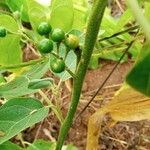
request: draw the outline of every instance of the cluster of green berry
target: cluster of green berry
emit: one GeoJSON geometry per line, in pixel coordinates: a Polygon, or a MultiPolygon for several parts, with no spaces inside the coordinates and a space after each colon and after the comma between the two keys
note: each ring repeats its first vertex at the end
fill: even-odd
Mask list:
{"type": "MultiPolygon", "coordinates": [[[[54,43],[56,43],[56,45],[60,45],[60,43],[63,43],[66,47],[68,49],[77,49],[79,46],[79,38],[76,36],[72,34],[65,34],[65,32],[59,28],[53,29],[52,28],[50,24],[46,22],[43,22],[38,26],[37,31],[39,35],[44,36],[44,38],[40,41],[37,43],[37,47],[40,53],[43,54],[47,54],[52,52],[54,48],[54,43]]],[[[60,73],[64,71],[66,67],[65,62],[61,57],[55,57],[55,58],[50,64],[51,70],[55,73],[60,73]]],[[[0,37],[5,37],[7,33],[6,27],[0,26],[0,37]]]]}
{"type": "MultiPolygon", "coordinates": [[[[38,34],[42,35],[40,36],[46,36],[40,42],[39,40],[37,47],[40,53],[43,54],[51,53],[54,47],[53,45],[54,41],[56,44],[64,43],[67,48],[72,49],[76,49],[79,45],[79,38],[76,36],[72,34],[66,35],[64,31],[58,28],[54,29],[52,29],[51,25],[46,22],[41,22],[37,29],[38,34]]],[[[51,63],[50,65],[51,69],[54,73],[60,73],[64,71],[65,69],[65,63],[63,59],[61,58],[55,58],[51,63]]]]}

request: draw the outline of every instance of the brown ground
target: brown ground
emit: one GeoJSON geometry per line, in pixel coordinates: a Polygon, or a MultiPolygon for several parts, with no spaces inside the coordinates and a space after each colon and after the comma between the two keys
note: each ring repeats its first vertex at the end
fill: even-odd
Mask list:
{"type": "MultiPolygon", "coordinates": [[[[105,116],[103,123],[103,131],[101,135],[100,141],[102,150],[150,150],[150,127],[149,129],[150,122],[146,121],[134,122],[123,122],[117,123],[113,128],[107,127],[108,123],[108,116],[105,116]]],[[[118,67],[105,86],[95,99],[90,106],[74,123],[72,128],[71,128],[66,140],[66,144],[71,143],[76,146],[81,150],[85,150],[86,141],[87,127],[87,123],[90,116],[94,113],[96,109],[101,107],[105,103],[111,99],[115,92],[115,91],[119,89],[120,85],[124,80],[125,75],[129,70],[133,64],[128,62],[118,66],[118,67]]],[[[103,67],[96,70],[89,70],[87,73],[84,86],[82,95],[78,109],[78,112],[80,112],[92,96],[111,70],[115,63],[111,62],[103,62],[103,67]]],[[[23,132],[23,136],[24,140],[31,142],[36,139],[42,139],[55,141],[57,138],[60,126],[59,122],[56,118],[52,112],[51,112],[49,117],[42,122],[29,129],[28,129],[23,132]]],[[[67,112],[69,101],[69,92],[63,84],[62,96],[61,94],[62,99],[61,107],[62,105],[62,111],[65,117],[67,112]]]]}
{"type": "MultiPolygon", "coordinates": [[[[102,150],[150,150],[150,121],[130,122],[118,122],[115,126],[111,128],[107,126],[109,123],[109,116],[106,116],[103,121],[103,126],[101,135],[100,140],[102,150]]],[[[99,108],[104,104],[110,100],[111,100],[116,90],[117,91],[124,80],[126,74],[132,66],[132,62],[130,62],[119,65],[105,86],[100,92],[90,106],[86,110],[74,123],[68,135],[66,140],[66,144],[71,143],[76,146],[81,150],[85,150],[87,130],[87,125],[89,117],[99,108]]],[[[93,95],[97,89],[105,79],[115,64],[114,62],[110,62],[106,61],[108,62],[103,62],[103,67],[96,70],[89,70],[87,73],[82,94],[79,106],[77,112],[80,112],[93,95]]],[[[33,127],[28,129],[23,132],[22,136],[25,141],[33,142],[36,139],[43,139],[47,140],[56,141],[59,133],[60,124],[58,120],[51,111],[49,117],[42,122],[37,124],[33,127]]],[[[64,84],[61,87],[60,102],[61,100],[61,110],[65,118],[67,112],[69,103],[70,103],[69,98],[70,93],[64,84]]],[[[123,0],[119,0],[121,5],[116,4],[112,3],[112,16],[118,16],[125,7],[123,0]]],[[[27,60],[32,58],[34,59],[37,58],[32,56],[29,59],[30,52],[23,57],[27,60]]],[[[51,97],[51,91],[48,96],[51,97]]],[[[16,144],[19,140],[15,140],[16,144]]]]}

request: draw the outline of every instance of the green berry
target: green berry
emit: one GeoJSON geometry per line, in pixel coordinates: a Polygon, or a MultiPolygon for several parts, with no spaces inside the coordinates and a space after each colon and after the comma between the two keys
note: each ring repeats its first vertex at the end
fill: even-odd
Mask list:
{"type": "Polygon", "coordinates": [[[67,46],[71,49],[76,49],[79,45],[79,38],[76,36],[72,34],[68,35],[68,36],[65,41],[66,46],[67,46]]]}
{"type": "Polygon", "coordinates": [[[38,48],[40,52],[40,53],[47,54],[45,53],[50,53],[53,49],[53,44],[52,40],[46,39],[46,38],[42,40],[38,43],[38,48]]]}
{"type": "Polygon", "coordinates": [[[5,37],[7,33],[6,29],[4,27],[0,26],[0,37],[5,37]]]}
{"type": "Polygon", "coordinates": [[[41,35],[46,35],[50,33],[52,29],[51,24],[50,26],[47,22],[44,22],[40,23],[40,24],[37,29],[37,32],[41,35]]]}
{"type": "Polygon", "coordinates": [[[65,39],[65,32],[62,30],[58,28],[56,29],[54,29],[52,33],[51,37],[54,42],[60,42],[65,39]]]}
{"type": "Polygon", "coordinates": [[[64,71],[65,69],[65,64],[64,60],[60,59],[61,58],[58,58],[54,59],[53,62],[52,60],[50,64],[51,70],[55,73],[60,73],[64,71]]]}

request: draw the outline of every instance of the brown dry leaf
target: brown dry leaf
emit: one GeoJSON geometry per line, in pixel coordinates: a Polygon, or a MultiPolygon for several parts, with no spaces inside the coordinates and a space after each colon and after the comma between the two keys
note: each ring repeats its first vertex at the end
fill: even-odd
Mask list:
{"type": "Polygon", "coordinates": [[[110,102],[104,107],[95,112],[89,119],[88,128],[87,146],[86,150],[98,150],[99,145],[98,144],[98,140],[100,133],[101,124],[104,116],[106,113],[110,113],[111,116],[114,121],[114,122],[123,121],[138,121],[148,119],[150,119],[150,97],[146,97],[146,96],[136,91],[127,85],[125,84],[115,95],[111,102],[110,102]]]}

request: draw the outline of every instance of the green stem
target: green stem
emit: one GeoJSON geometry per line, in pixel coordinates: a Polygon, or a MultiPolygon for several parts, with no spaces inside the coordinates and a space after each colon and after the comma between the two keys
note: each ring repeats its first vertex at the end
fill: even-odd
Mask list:
{"type": "Polygon", "coordinates": [[[142,9],[140,8],[138,3],[137,0],[126,0],[128,5],[130,8],[133,14],[133,15],[140,25],[141,25],[146,36],[148,41],[150,41],[150,25],[148,21],[145,17],[142,12],[142,9]]]}
{"type": "Polygon", "coordinates": [[[89,62],[90,59],[92,54],[97,37],[99,30],[100,25],[103,17],[104,11],[108,1],[106,0],[96,0],[94,4],[92,9],[92,13],[89,20],[87,28],[87,32],[86,34],[84,48],[82,54],[81,59],[78,65],[76,72],[76,77],[73,82],[73,89],[71,97],[71,102],[70,107],[68,113],[60,130],[60,132],[57,143],[56,150],[61,150],[62,146],[70,128],[72,124],[75,113],[78,105],[81,93],[81,91],[84,79],[89,62]]]}
{"type": "Polygon", "coordinates": [[[66,65],[65,70],[73,77],[71,78],[76,78],[76,76],[66,65]]]}

